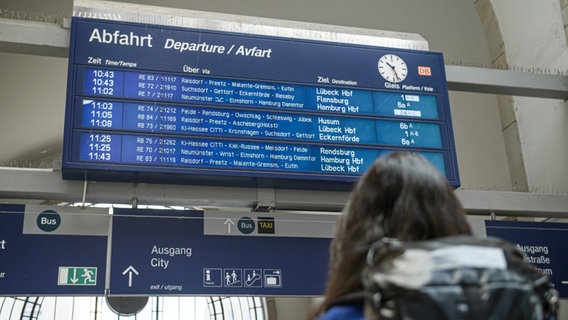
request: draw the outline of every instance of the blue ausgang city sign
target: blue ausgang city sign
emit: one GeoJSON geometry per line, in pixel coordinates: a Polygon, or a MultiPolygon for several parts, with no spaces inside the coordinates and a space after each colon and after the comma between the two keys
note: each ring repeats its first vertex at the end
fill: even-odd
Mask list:
{"type": "Polygon", "coordinates": [[[204,213],[200,211],[188,211],[116,209],[112,219],[112,245],[109,294],[114,295],[265,295],[273,296],[310,295],[321,295],[324,289],[327,271],[330,238],[280,236],[270,233],[245,232],[240,232],[236,225],[244,222],[254,223],[256,230],[260,221],[266,231],[267,220],[278,231],[279,220],[248,218],[232,222],[220,221],[220,225],[236,235],[213,235],[204,233],[204,213]]]}

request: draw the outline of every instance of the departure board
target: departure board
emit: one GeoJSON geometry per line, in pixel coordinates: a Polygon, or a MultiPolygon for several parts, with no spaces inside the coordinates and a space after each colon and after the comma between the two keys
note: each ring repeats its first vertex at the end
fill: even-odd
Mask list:
{"type": "Polygon", "coordinates": [[[269,185],[312,189],[349,188],[378,156],[397,150],[407,150],[421,153],[443,173],[455,188],[459,182],[442,53],[370,46],[132,23],[74,17],[72,21],[63,164],[63,178],[74,179],[255,185],[261,182],[269,185]]]}

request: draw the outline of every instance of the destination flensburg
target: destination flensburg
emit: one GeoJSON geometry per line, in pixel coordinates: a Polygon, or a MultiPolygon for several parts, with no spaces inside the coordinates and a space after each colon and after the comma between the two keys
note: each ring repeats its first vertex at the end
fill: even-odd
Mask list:
{"type": "Polygon", "coordinates": [[[123,98],[133,98],[147,100],[173,101],[187,103],[212,103],[229,105],[252,106],[272,108],[318,110],[323,112],[346,113],[373,113],[371,91],[348,89],[331,89],[311,86],[223,79],[162,74],[131,72],[118,71],[104,72],[99,69],[84,68],[83,73],[83,86],[77,94],[82,94],[123,98]]]}

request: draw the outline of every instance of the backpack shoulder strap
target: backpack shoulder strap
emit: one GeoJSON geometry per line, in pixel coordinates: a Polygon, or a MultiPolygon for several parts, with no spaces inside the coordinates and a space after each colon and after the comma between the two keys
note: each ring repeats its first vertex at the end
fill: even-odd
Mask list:
{"type": "Polygon", "coordinates": [[[366,292],[362,290],[360,291],[352,292],[334,299],[329,306],[346,305],[360,303],[364,303],[366,298],[366,292]]]}

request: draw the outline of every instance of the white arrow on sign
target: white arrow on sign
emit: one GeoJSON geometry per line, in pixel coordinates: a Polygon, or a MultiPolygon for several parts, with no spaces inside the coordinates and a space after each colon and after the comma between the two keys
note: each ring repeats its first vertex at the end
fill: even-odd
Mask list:
{"type": "Polygon", "coordinates": [[[228,233],[231,233],[231,224],[234,225],[235,225],[234,221],[232,221],[232,220],[228,218],[224,223],[224,224],[228,226],[228,233]]]}
{"type": "Polygon", "coordinates": [[[122,274],[125,275],[128,273],[128,287],[132,287],[132,277],[133,273],[137,275],[139,275],[139,272],[131,265],[123,271],[122,274]]]}
{"type": "Polygon", "coordinates": [[[79,280],[76,275],[77,268],[73,268],[73,276],[70,280],[73,284],[77,283],[78,279],[79,280]]]}

